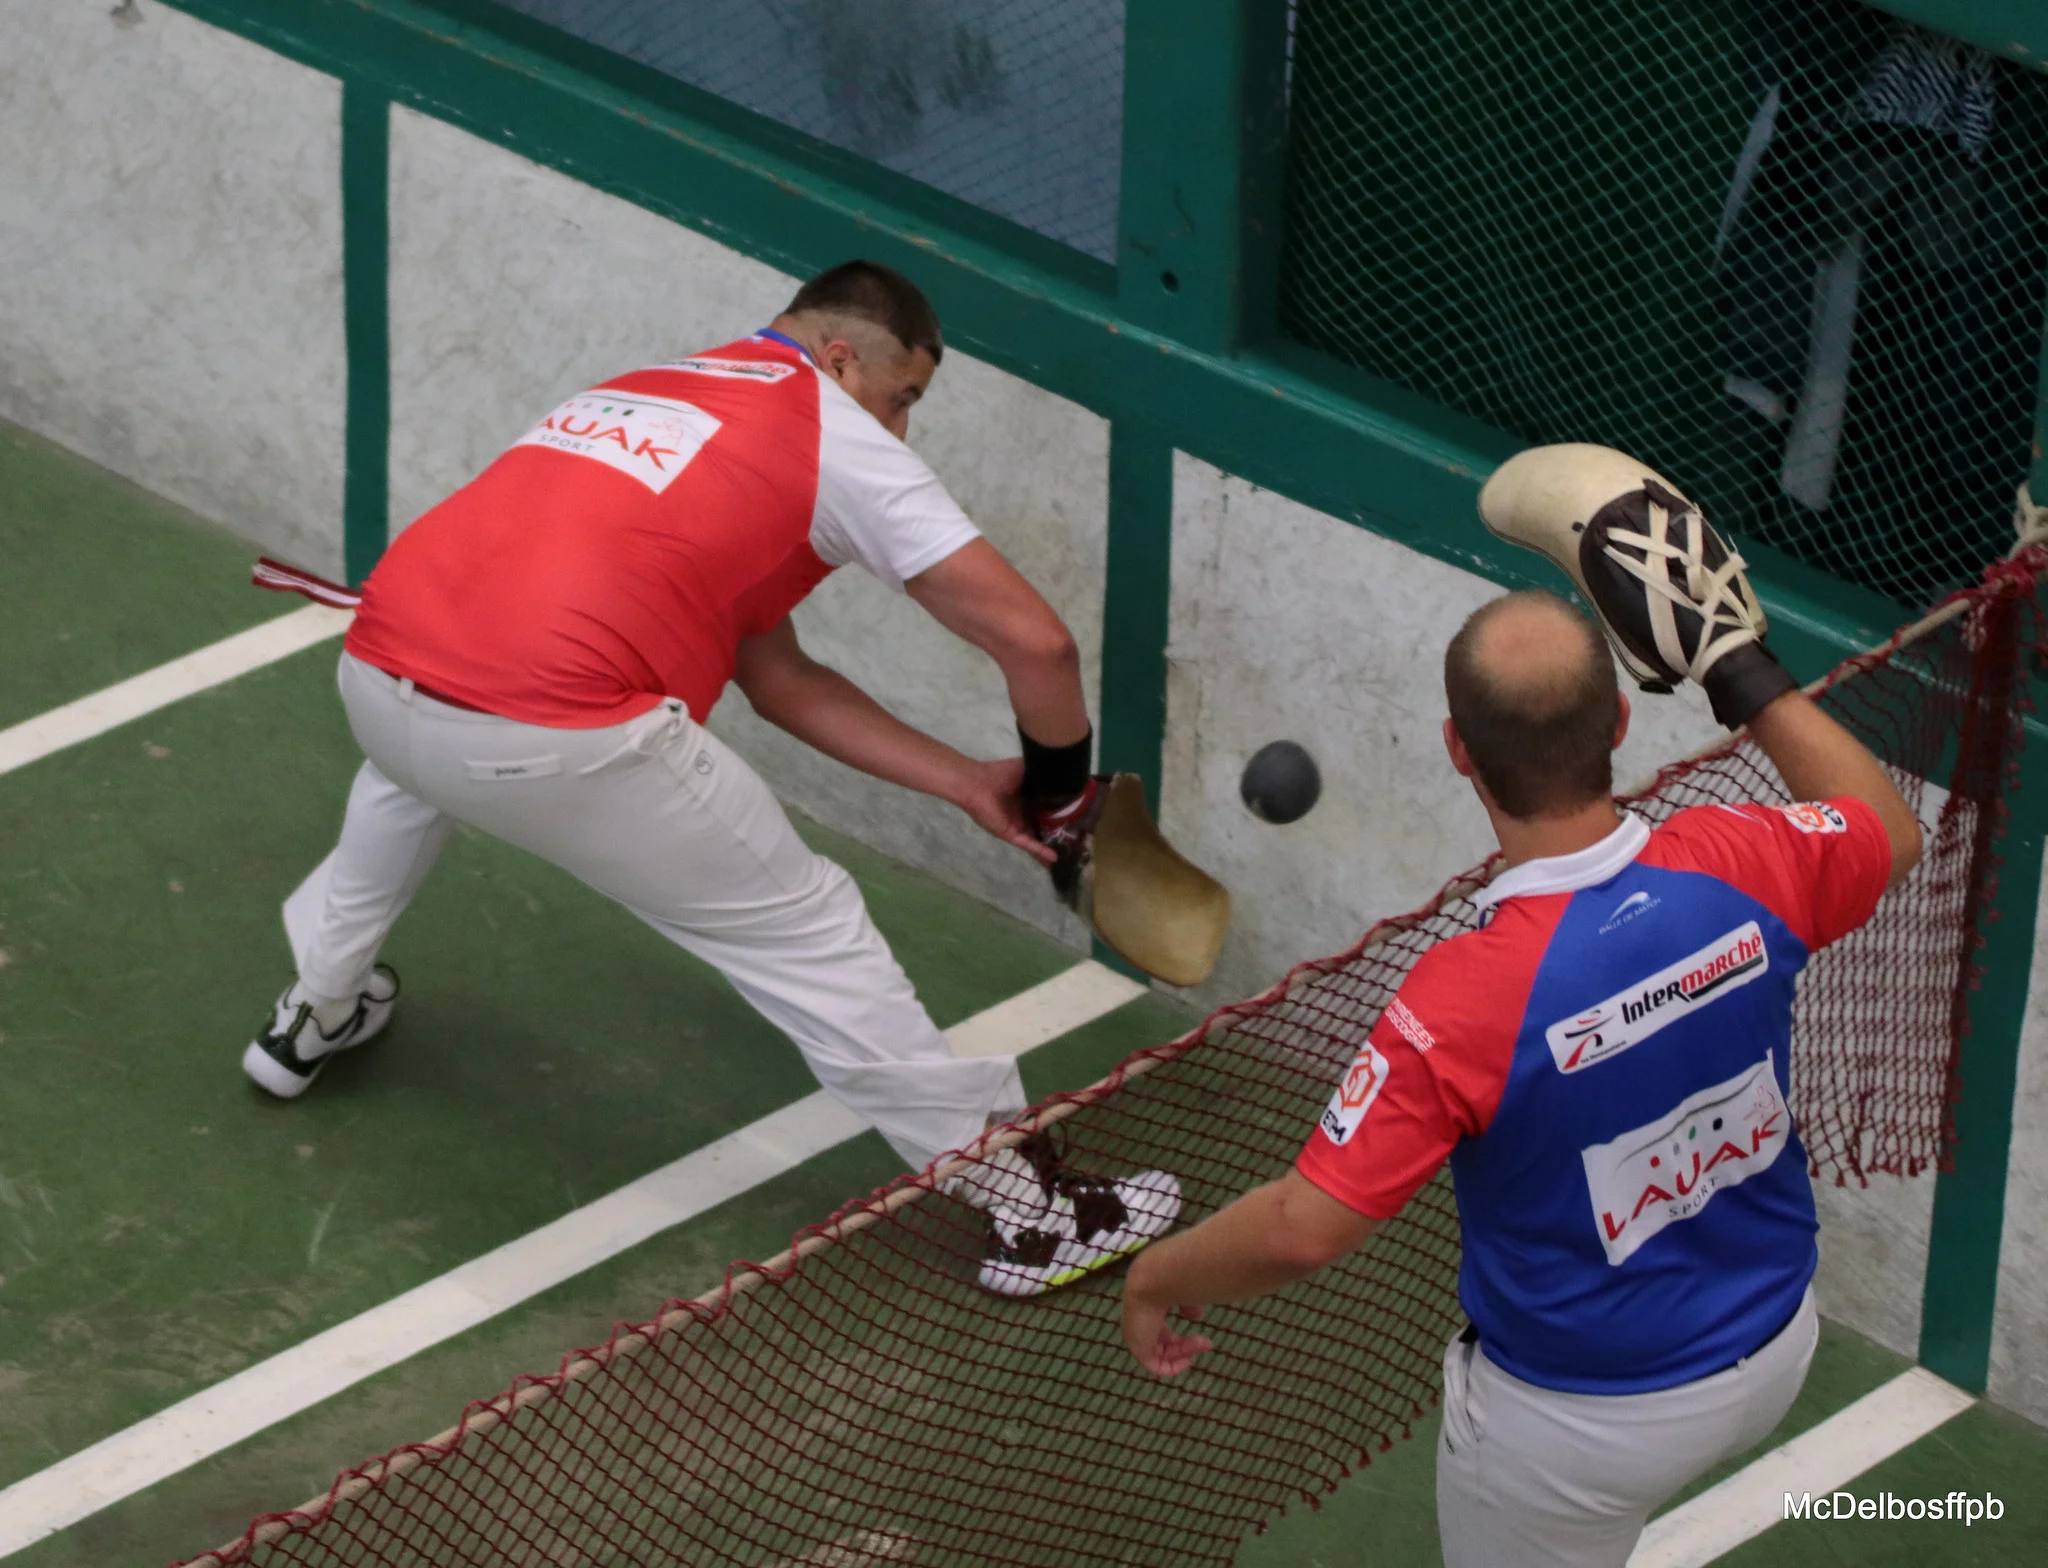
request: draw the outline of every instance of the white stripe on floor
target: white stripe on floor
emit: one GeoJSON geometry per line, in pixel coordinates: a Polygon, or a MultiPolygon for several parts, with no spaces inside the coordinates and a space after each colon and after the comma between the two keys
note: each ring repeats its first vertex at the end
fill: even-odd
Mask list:
{"type": "Polygon", "coordinates": [[[106,732],[177,701],[302,651],[346,630],[353,612],[310,604],[0,732],[0,775],[106,732]]]}
{"type": "Polygon", "coordinates": [[[1783,1520],[1786,1495],[1829,1494],[1915,1442],[1975,1403],[1973,1396],[1916,1366],[1789,1442],[1772,1449],[1730,1477],[1650,1523],[1629,1561],[1629,1568],[1701,1568],[1783,1520]]]}
{"type": "MultiPolygon", "coordinates": [[[[280,1353],[0,1492],[0,1558],[17,1551],[480,1323],[668,1229],[767,1182],[864,1131],[865,1124],[821,1090],[498,1249],[280,1353]]],[[[961,1055],[1020,1054],[1143,995],[1144,987],[1089,960],[958,1024],[948,1035],[961,1055]]]]}
{"type": "Polygon", "coordinates": [[[1086,961],[956,1025],[947,1034],[955,1057],[972,1057],[1019,1054],[1059,1037],[1147,992],[1145,986],[1098,963],[1086,961]]]}

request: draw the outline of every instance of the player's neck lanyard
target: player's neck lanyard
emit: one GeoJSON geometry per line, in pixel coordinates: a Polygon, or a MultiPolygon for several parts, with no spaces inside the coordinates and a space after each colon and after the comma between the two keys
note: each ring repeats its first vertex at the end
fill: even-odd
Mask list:
{"type": "Polygon", "coordinates": [[[818,369],[817,363],[808,349],[798,341],[772,328],[761,328],[754,336],[780,343],[796,350],[808,362],[818,369]]]}

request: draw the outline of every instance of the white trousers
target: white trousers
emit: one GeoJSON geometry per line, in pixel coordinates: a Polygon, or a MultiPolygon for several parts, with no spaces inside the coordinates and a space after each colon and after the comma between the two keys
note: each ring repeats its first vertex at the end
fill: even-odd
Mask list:
{"type": "Polygon", "coordinates": [[[1013,1058],[954,1058],[868,914],[848,873],[803,845],[770,792],[748,765],[671,700],[627,724],[591,730],[545,728],[451,707],[344,653],[338,681],[351,727],[367,758],[352,788],[339,844],[287,900],[283,914],[302,985],[317,997],[348,998],[364,986],[378,952],[459,820],[555,863],[723,973],[740,994],[799,1047],[822,1086],[877,1129],[914,1168],[979,1136],[990,1117],[1012,1116],[1026,1104],[1013,1058]]]}
{"type": "Polygon", "coordinates": [[[1497,1367],[1476,1342],[1453,1341],[1446,1355],[1442,1429],[1437,1452],[1438,1516],[1446,1568],[1624,1568],[1651,1512],[1703,1471],[1760,1443],[1781,1421],[1803,1385],[1817,1342],[1818,1316],[1810,1290],[1789,1325],[1754,1354],[1717,1374],[1667,1390],[1618,1397],[1571,1394],[1536,1387],[1497,1367]]]}

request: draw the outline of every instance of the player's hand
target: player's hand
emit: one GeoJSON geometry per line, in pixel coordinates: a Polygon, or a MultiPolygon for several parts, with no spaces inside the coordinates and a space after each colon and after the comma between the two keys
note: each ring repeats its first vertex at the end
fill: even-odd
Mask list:
{"type": "Polygon", "coordinates": [[[1200,1321],[1204,1311],[1200,1305],[1172,1307],[1137,1290],[1127,1281],[1122,1304],[1122,1333],[1127,1346],[1138,1362],[1149,1372],[1161,1378],[1175,1377],[1188,1370],[1197,1358],[1213,1348],[1213,1343],[1207,1336],[1178,1334],[1167,1322],[1173,1313],[1189,1321],[1200,1321]]]}
{"type": "Polygon", "coordinates": [[[1027,820],[1018,793],[1024,771],[1022,757],[992,762],[967,761],[952,797],[954,802],[980,827],[993,836],[1024,851],[1042,864],[1051,865],[1055,858],[1054,850],[1040,842],[1027,820]]]}

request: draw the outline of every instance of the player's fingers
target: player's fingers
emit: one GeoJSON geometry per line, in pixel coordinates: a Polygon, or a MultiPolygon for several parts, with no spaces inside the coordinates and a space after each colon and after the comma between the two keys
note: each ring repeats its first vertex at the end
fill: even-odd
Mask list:
{"type": "Polygon", "coordinates": [[[1042,864],[1051,865],[1056,858],[1055,852],[1044,844],[1019,821],[1009,821],[995,831],[997,837],[1022,850],[1042,864]]]}
{"type": "Polygon", "coordinates": [[[1213,1342],[1205,1336],[1182,1336],[1165,1332],[1153,1370],[1158,1376],[1171,1378],[1186,1372],[1200,1356],[1213,1349],[1213,1342]]]}
{"type": "Polygon", "coordinates": [[[1189,1321],[1200,1321],[1204,1318],[1207,1308],[1202,1304],[1182,1305],[1178,1310],[1180,1316],[1189,1321]]]}
{"type": "Polygon", "coordinates": [[[1005,835],[1006,840],[1023,850],[1042,865],[1051,866],[1057,859],[1056,853],[1027,832],[1019,831],[1005,835]]]}
{"type": "Polygon", "coordinates": [[[1164,1309],[1126,1293],[1122,1302],[1121,1325],[1124,1341],[1136,1360],[1148,1370],[1156,1372],[1162,1334],[1166,1334],[1164,1309]]]}

